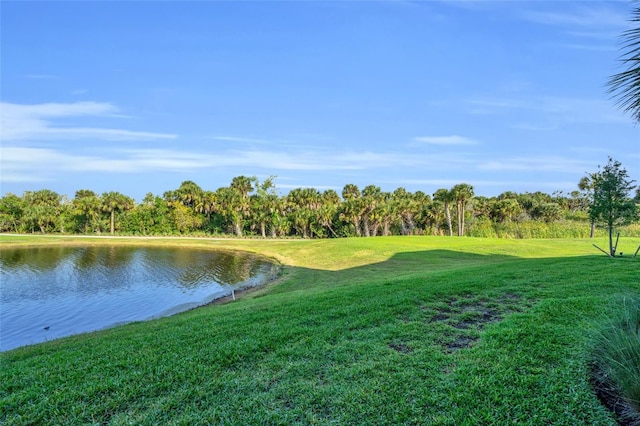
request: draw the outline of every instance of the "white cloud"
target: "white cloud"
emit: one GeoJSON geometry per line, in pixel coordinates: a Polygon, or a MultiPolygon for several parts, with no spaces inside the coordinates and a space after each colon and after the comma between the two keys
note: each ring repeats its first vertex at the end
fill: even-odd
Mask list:
{"type": "Polygon", "coordinates": [[[28,74],[24,76],[26,77],[24,78],[33,79],[42,79],[46,80],[59,78],[57,76],[49,74],[28,74]]]}
{"type": "Polygon", "coordinates": [[[262,139],[244,137],[228,136],[214,136],[210,139],[226,142],[242,143],[263,144],[269,143],[269,141],[262,139]]]}
{"type": "Polygon", "coordinates": [[[137,173],[160,172],[191,172],[195,170],[228,168],[233,169],[265,170],[271,173],[278,171],[324,171],[329,172],[386,169],[390,168],[423,167],[432,170],[441,170],[454,167],[469,167],[474,163],[463,156],[439,156],[411,153],[352,151],[343,153],[331,150],[320,151],[314,150],[291,152],[268,150],[234,150],[213,153],[165,149],[131,149],[103,151],[97,154],[94,148],[90,154],[70,153],[48,148],[20,147],[2,145],[0,149],[0,163],[2,167],[1,181],[31,180],[45,180],[64,173],[137,173]]]}
{"type": "Polygon", "coordinates": [[[445,145],[449,146],[456,145],[475,145],[478,143],[473,139],[456,135],[452,135],[450,136],[425,136],[415,137],[413,140],[417,142],[428,144],[437,145],[445,145]]]}
{"type": "Polygon", "coordinates": [[[59,103],[49,103],[29,105],[1,102],[0,107],[0,141],[20,141],[73,139],[124,140],[144,140],[175,139],[178,135],[172,134],[128,130],[120,129],[85,127],[79,126],[65,127],[56,125],[54,120],[67,117],[100,116],[114,117],[118,109],[110,103],[88,102],[79,102],[67,104],[59,103]]]}
{"type": "Polygon", "coordinates": [[[538,113],[542,115],[536,118],[545,120],[544,124],[530,124],[530,126],[545,128],[550,127],[549,120],[553,123],[621,123],[626,121],[625,117],[621,114],[616,113],[615,105],[608,100],[555,96],[530,96],[526,98],[497,98],[491,97],[470,99],[466,101],[471,107],[469,114],[502,114],[517,110],[530,111],[530,120],[537,117],[531,114],[538,113]]]}
{"type": "Polygon", "coordinates": [[[547,172],[552,172],[582,175],[591,166],[590,162],[570,158],[566,158],[555,156],[534,156],[530,157],[517,157],[493,160],[482,162],[477,165],[479,170],[496,172],[503,171],[507,171],[526,172],[530,171],[547,172]]]}
{"type": "MultiPolygon", "coordinates": [[[[588,5],[582,4],[580,8],[575,9],[569,13],[565,12],[545,11],[528,11],[523,14],[526,20],[547,25],[566,26],[582,27],[590,29],[606,27],[623,28],[627,26],[627,22],[628,16],[623,13],[601,5],[588,5]]],[[[593,35],[593,31],[589,34],[593,35]]]]}

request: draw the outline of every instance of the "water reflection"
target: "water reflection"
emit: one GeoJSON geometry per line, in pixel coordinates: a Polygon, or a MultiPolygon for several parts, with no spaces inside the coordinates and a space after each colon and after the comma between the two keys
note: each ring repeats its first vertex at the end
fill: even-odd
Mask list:
{"type": "Polygon", "coordinates": [[[258,283],[274,273],[273,264],[248,253],[199,250],[179,248],[147,248],[124,246],[99,246],[95,247],[45,247],[22,249],[0,249],[1,280],[0,285],[1,322],[0,351],[19,346],[77,333],[95,330],[119,323],[146,319],[196,306],[230,293],[234,289],[258,283]]]}

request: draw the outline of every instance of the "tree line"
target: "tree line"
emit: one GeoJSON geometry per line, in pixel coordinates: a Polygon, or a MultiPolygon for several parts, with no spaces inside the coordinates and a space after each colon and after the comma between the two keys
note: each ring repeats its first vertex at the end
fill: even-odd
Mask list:
{"type": "MultiPolygon", "coordinates": [[[[161,196],[148,193],[140,204],[120,192],[107,192],[100,195],[88,189],[77,190],[72,200],[49,189],[25,192],[22,196],[10,193],[0,198],[0,232],[39,233],[155,235],[232,235],[238,237],[254,236],[265,238],[301,237],[306,238],[367,237],[396,235],[434,235],[526,238],[531,237],[575,237],[594,236],[596,221],[592,214],[596,173],[583,178],[572,193],[525,193],[505,192],[495,197],[476,196],[471,184],[461,183],[448,189],[443,188],[430,195],[421,191],[411,192],[401,187],[389,193],[372,184],[361,188],[354,184],[345,185],[340,194],[334,190],[319,191],[313,188],[297,188],[284,195],[277,194],[273,176],[261,182],[257,177],[238,176],[233,178],[230,185],[213,191],[204,189],[192,181],[185,181],[176,189],[167,191],[161,196]]],[[[639,219],[635,211],[623,224],[639,219]]],[[[635,202],[640,204],[640,192],[636,192],[635,202]]],[[[632,233],[640,233],[640,229],[632,228],[632,233]]]]}

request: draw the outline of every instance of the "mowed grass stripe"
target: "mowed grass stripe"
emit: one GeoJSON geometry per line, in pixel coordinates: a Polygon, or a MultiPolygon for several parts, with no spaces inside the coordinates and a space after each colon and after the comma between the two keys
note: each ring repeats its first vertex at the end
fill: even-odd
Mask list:
{"type": "MultiPolygon", "coordinates": [[[[607,318],[622,296],[639,293],[640,262],[627,257],[614,260],[595,254],[589,240],[549,240],[517,241],[419,237],[302,241],[303,242],[153,240],[147,243],[245,249],[278,259],[286,267],[281,279],[234,303],[202,308],[165,319],[130,325],[15,350],[0,355],[0,420],[7,424],[130,424],[456,424],[616,424],[592,393],[588,381],[588,361],[592,329],[607,318]],[[501,319],[485,323],[476,320],[494,310],[501,319]],[[449,343],[469,338],[469,345],[451,350],[449,343]],[[447,309],[447,319],[440,321],[433,319],[447,309]]],[[[637,247],[639,239],[620,242],[637,247]]],[[[139,239],[123,243],[140,244],[139,239]]]]}

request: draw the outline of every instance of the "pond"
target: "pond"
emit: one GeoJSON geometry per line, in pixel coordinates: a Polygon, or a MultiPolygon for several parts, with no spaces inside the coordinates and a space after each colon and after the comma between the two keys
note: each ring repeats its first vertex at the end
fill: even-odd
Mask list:
{"type": "Polygon", "coordinates": [[[119,246],[93,246],[89,247],[52,247],[0,249],[0,351],[70,335],[102,329],[129,322],[163,317],[196,307],[228,295],[233,291],[263,283],[275,274],[276,266],[266,259],[248,253],[176,248],[162,248],[119,246]]]}

